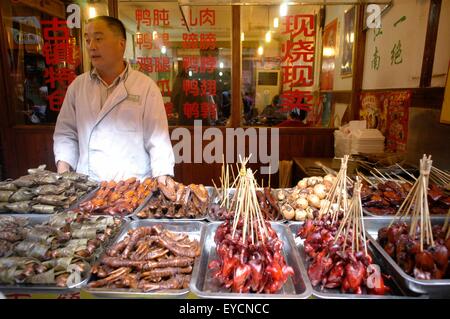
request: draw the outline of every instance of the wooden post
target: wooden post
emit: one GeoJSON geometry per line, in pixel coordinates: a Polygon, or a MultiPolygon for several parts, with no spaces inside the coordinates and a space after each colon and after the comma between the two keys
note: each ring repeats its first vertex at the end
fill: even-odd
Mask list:
{"type": "Polygon", "coordinates": [[[429,87],[431,84],[431,82],[433,67],[435,52],[437,37],[441,7],[442,0],[430,0],[430,5],[425,43],[422,65],[420,81],[420,87],[429,87]]]}
{"type": "Polygon", "coordinates": [[[232,72],[231,95],[231,127],[240,127],[242,116],[241,82],[241,76],[242,72],[241,65],[242,48],[241,37],[241,28],[240,17],[241,7],[238,5],[234,5],[232,8],[232,41],[231,45],[232,49],[232,72]]]}
{"type": "Polygon", "coordinates": [[[353,63],[354,67],[353,72],[351,100],[351,104],[348,117],[348,120],[355,120],[359,119],[359,97],[361,92],[363,79],[364,61],[366,34],[364,30],[364,13],[365,5],[357,5],[356,10],[356,21],[355,42],[354,59],[353,63]]]}
{"type": "Polygon", "coordinates": [[[109,0],[108,3],[108,15],[112,17],[119,18],[118,11],[118,0],[109,0]]]}

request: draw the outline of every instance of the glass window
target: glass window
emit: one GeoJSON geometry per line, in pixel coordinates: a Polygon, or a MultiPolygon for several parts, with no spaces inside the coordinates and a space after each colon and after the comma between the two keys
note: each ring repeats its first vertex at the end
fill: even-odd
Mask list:
{"type": "Polygon", "coordinates": [[[277,5],[242,6],[241,17],[242,65],[242,92],[243,108],[242,121],[243,125],[260,126],[299,127],[327,127],[332,126],[333,93],[333,87],[326,83],[334,80],[331,74],[340,71],[335,69],[335,54],[338,49],[335,42],[339,40],[335,26],[328,31],[326,42],[322,48],[322,36],[323,28],[320,24],[325,10],[321,10],[321,6],[315,5],[290,5],[285,7],[277,5]]]}
{"type": "Polygon", "coordinates": [[[177,2],[146,1],[119,1],[119,19],[125,24],[128,39],[126,57],[132,67],[146,74],[156,82],[161,90],[165,104],[169,125],[193,125],[195,120],[201,120],[203,125],[225,125],[230,117],[231,105],[231,6],[179,6],[177,2]]]}
{"type": "MultiPolygon", "coordinates": [[[[1,2],[1,7],[6,38],[6,48],[8,53],[9,79],[8,83],[11,89],[11,101],[15,124],[42,124],[55,123],[68,86],[82,70],[81,40],[79,27],[68,25],[66,8],[73,1],[32,1],[10,0],[1,2]]],[[[89,9],[85,6],[81,6],[81,17],[86,17],[84,10],[89,9]]]]}

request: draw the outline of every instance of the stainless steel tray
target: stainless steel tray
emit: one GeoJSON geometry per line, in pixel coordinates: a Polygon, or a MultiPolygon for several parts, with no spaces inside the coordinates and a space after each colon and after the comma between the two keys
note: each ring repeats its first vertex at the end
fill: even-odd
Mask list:
{"type": "Polygon", "coordinates": [[[220,285],[216,279],[212,278],[212,272],[207,266],[212,260],[217,259],[216,246],[214,238],[217,227],[222,223],[220,222],[207,223],[206,232],[201,245],[202,251],[198,264],[194,269],[190,287],[192,293],[202,298],[223,298],[230,299],[234,298],[247,299],[259,299],[263,298],[278,299],[288,299],[297,298],[301,299],[308,298],[311,294],[311,286],[309,281],[303,264],[300,260],[296,250],[292,235],[286,225],[274,222],[270,222],[273,228],[283,242],[284,257],[286,258],[286,263],[294,269],[294,276],[288,279],[281,291],[276,294],[238,293],[233,293],[222,287],[220,285]]]}
{"type": "Polygon", "coordinates": [[[100,188],[100,186],[97,186],[96,188],[82,196],[66,209],[65,208],[64,212],[67,211],[72,210],[76,208],[82,203],[89,199],[92,199],[93,197],[97,192],[100,188]]]}
{"type": "MultiPolygon", "coordinates": [[[[211,204],[219,204],[220,202],[220,200],[217,193],[213,187],[213,195],[214,195],[211,200],[211,204]]],[[[219,219],[218,219],[214,216],[211,214],[211,210],[209,210],[207,215],[206,218],[208,221],[213,222],[224,221],[219,219]]],[[[234,188],[230,188],[229,191],[229,196],[233,196],[236,189],[234,188]]],[[[275,221],[270,221],[272,222],[281,223],[285,223],[286,221],[287,220],[283,218],[275,221]]],[[[272,192],[277,190],[279,189],[272,189],[272,192]]],[[[258,190],[261,190],[261,188],[258,188],[258,190]]]]}
{"type": "MultiPolygon", "coordinates": [[[[368,211],[363,207],[363,212],[365,216],[373,218],[394,218],[395,216],[395,214],[381,215],[374,214],[368,211]]],[[[447,215],[443,214],[431,214],[430,216],[433,218],[445,217],[447,215]]]]}
{"type": "MultiPolygon", "coordinates": [[[[362,295],[347,293],[342,293],[338,288],[334,289],[329,289],[325,288],[322,290],[317,286],[312,286],[312,294],[318,298],[325,299],[398,299],[421,298],[426,298],[423,296],[417,295],[405,292],[396,282],[390,280],[389,285],[393,291],[388,295],[380,295],[360,294],[362,295]]],[[[299,229],[303,222],[289,223],[289,228],[291,231],[299,253],[300,258],[306,268],[309,265],[303,244],[304,240],[296,236],[299,229]]],[[[368,249],[373,257],[374,263],[378,264],[384,274],[389,274],[385,265],[385,262],[374,253],[374,248],[369,244],[368,249]]]]}
{"type": "MultiPolygon", "coordinates": [[[[376,253],[383,258],[386,262],[385,264],[388,270],[404,290],[421,294],[426,294],[431,297],[436,298],[450,298],[450,279],[432,280],[419,280],[405,273],[389,255],[384,250],[377,242],[378,232],[380,228],[388,226],[393,219],[391,218],[382,218],[379,217],[375,218],[364,218],[365,228],[368,234],[368,238],[375,249],[376,253]]],[[[442,217],[431,217],[432,224],[443,224],[445,219],[442,217]]]]}
{"type": "Polygon", "coordinates": [[[377,218],[393,218],[395,215],[396,214],[392,215],[388,215],[390,214],[384,215],[379,215],[372,213],[363,207],[363,212],[365,216],[377,218]]]}
{"type": "Polygon", "coordinates": [[[194,218],[159,218],[161,219],[153,218],[141,218],[137,216],[137,213],[144,209],[152,198],[153,194],[150,194],[146,199],[139,209],[136,209],[134,213],[130,216],[134,220],[143,220],[164,221],[175,221],[173,220],[180,221],[205,221],[207,218],[212,202],[212,201],[215,191],[214,187],[209,186],[205,186],[208,192],[209,200],[208,207],[204,215],[200,217],[194,218]]]}
{"type": "MultiPolygon", "coordinates": [[[[201,243],[203,239],[205,231],[205,223],[198,221],[161,220],[144,220],[131,221],[123,228],[113,244],[118,242],[126,236],[129,230],[144,226],[152,226],[160,224],[170,231],[178,233],[187,233],[191,239],[196,239],[201,243]]],[[[86,285],[93,279],[93,275],[91,274],[88,281],[83,285],[82,290],[96,297],[103,298],[185,298],[189,291],[189,289],[170,290],[164,290],[148,292],[143,292],[140,290],[127,289],[97,288],[91,288],[86,285]]],[[[198,265],[199,257],[197,257],[193,267],[193,275],[198,265]]],[[[105,254],[105,251],[97,261],[97,264],[105,254]]]]}

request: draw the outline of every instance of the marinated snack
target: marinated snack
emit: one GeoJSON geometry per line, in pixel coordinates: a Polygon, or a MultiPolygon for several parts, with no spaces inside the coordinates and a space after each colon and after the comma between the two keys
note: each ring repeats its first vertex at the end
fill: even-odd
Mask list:
{"type": "Polygon", "coordinates": [[[233,218],[225,221],[217,229],[214,238],[218,259],[209,262],[209,268],[213,270],[213,277],[217,279],[221,285],[235,293],[265,293],[269,294],[278,292],[294,273],[293,268],[287,265],[283,253],[283,243],[272,228],[269,222],[265,220],[258,201],[256,193],[257,185],[251,169],[246,169],[247,158],[243,160],[239,174],[235,181],[236,191],[229,207],[231,212],[227,215],[233,218]]]}
{"type": "Polygon", "coordinates": [[[172,232],[159,225],[148,227],[140,227],[129,231],[127,236],[107,250],[106,255],[91,269],[93,277],[87,286],[91,288],[129,288],[146,292],[165,289],[183,289],[189,286],[193,265],[196,257],[200,256],[200,246],[197,240],[191,240],[187,234],[172,232]]]}
{"type": "Polygon", "coordinates": [[[166,218],[175,219],[186,218],[190,219],[195,218],[200,218],[205,216],[207,212],[209,204],[209,195],[207,189],[201,184],[191,184],[187,186],[181,183],[175,182],[169,177],[167,180],[167,185],[164,185],[158,182],[151,198],[144,208],[139,212],[137,213],[137,217],[144,219],[147,218],[157,218],[155,219],[166,218]]]}
{"type": "MultiPolygon", "coordinates": [[[[408,193],[412,187],[412,183],[399,181],[381,181],[376,184],[371,185],[365,184],[363,185],[362,194],[362,199],[363,207],[369,212],[376,215],[394,215],[400,206],[405,200],[408,193]]],[[[446,213],[450,207],[450,197],[447,192],[441,187],[430,183],[428,193],[428,201],[431,214],[446,214],[446,213]]]]}
{"type": "Polygon", "coordinates": [[[135,178],[130,178],[125,181],[115,182],[116,181],[102,182],[99,189],[93,198],[80,204],[80,210],[83,212],[95,215],[101,215],[124,216],[132,214],[137,207],[142,204],[144,200],[148,197],[155,188],[156,180],[152,178],[146,178],[142,183],[135,178]]]}
{"type": "Polygon", "coordinates": [[[387,227],[381,228],[378,232],[378,241],[388,255],[392,257],[403,270],[408,274],[422,280],[450,278],[448,271],[448,266],[450,255],[450,231],[449,226],[450,210],[448,211],[447,220],[443,226],[439,225],[432,226],[428,202],[430,194],[427,193],[430,174],[432,165],[431,156],[427,157],[424,155],[420,162],[420,175],[407,195],[405,200],[398,210],[396,216],[400,218],[387,227]],[[408,225],[400,219],[409,216],[411,217],[408,225]]]}

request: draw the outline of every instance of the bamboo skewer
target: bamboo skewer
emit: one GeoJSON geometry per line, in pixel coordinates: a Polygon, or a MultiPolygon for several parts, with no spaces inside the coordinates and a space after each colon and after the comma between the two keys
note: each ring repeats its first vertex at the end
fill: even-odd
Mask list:
{"type": "Polygon", "coordinates": [[[407,171],[400,165],[397,163],[395,164],[405,173],[409,176],[415,181],[417,180],[416,177],[407,171]]]}
{"type": "Polygon", "coordinates": [[[425,242],[428,245],[434,246],[431,221],[428,202],[428,195],[427,195],[431,169],[432,169],[432,163],[431,156],[427,157],[424,154],[420,162],[420,176],[416,180],[406,198],[398,210],[394,218],[389,226],[393,224],[394,220],[400,217],[400,221],[404,217],[411,216],[411,222],[409,235],[415,238],[417,234],[418,227],[420,224],[420,230],[419,234],[420,238],[420,251],[423,251],[425,242]]]}
{"type": "Polygon", "coordinates": [[[360,178],[356,176],[356,181],[354,184],[353,194],[350,205],[347,212],[345,212],[337,233],[335,237],[335,241],[336,243],[341,233],[345,230],[343,249],[344,252],[350,235],[351,248],[352,252],[359,252],[361,249],[360,245],[360,241],[362,241],[364,249],[365,254],[368,255],[364,223],[363,222],[363,214],[361,198],[361,190],[362,184],[360,178]]]}
{"type": "Polygon", "coordinates": [[[370,184],[368,185],[374,186],[374,182],[373,184],[365,175],[360,172],[358,172],[357,175],[358,176],[363,179],[367,182],[370,184]]]}
{"type": "Polygon", "coordinates": [[[345,213],[348,209],[347,196],[347,164],[349,156],[345,155],[341,160],[341,166],[336,178],[326,198],[326,204],[321,207],[319,213],[319,218],[328,212],[333,205],[337,206],[335,211],[332,212],[332,223],[336,222],[339,214],[341,210],[345,213]]]}
{"type": "Polygon", "coordinates": [[[250,157],[242,159],[240,156],[241,165],[238,175],[233,183],[236,184],[236,190],[230,205],[230,210],[234,211],[233,229],[232,236],[233,238],[235,236],[237,227],[241,221],[243,225],[242,230],[242,240],[244,244],[250,238],[252,243],[263,241],[269,237],[266,225],[257,199],[256,192],[258,185],[254,176],[255,173],[250,169],[245,168],[248,162],[250,157]]]}

